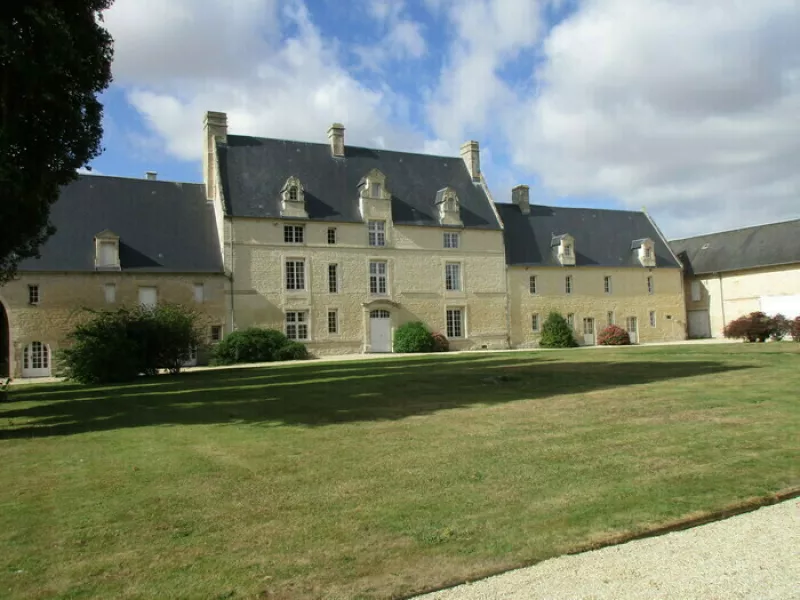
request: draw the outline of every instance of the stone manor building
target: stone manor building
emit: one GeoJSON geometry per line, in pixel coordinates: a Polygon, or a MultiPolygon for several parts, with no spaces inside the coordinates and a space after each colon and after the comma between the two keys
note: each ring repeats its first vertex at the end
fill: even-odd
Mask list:
{"type": "Polygon", "coordinates": [[[610,322],[627,328],[637,343],[685,339],[686,323],[682,265],[650,218],[639,212],[549,207],[530,204],[527,185],[493,195],[480,169],[480,146],[473,140],[462,145],[461,156],[438,156],[347,146],[344,126],[334,123],[327,132],[327,143],[311,143],[229,134],[225,113],[208,112],[204,124],[203,183],[161,182],[153,172],[142,179],[84,175],[64,189],[51,214],[58,231],[43,247],[40,259],[24,261],[17,278],[0,288],[0,376],[33,377],[52,374],[55,353],[67,343],[67,335],[86,308],[102,309],[141,303],[173,302],[192,305],[201,313],[208,342],[213,345],[231,331],[251,326],[276,328],[305,343],[314,354],[391,352],[393,331],[404,322],[419,320],[448,337],[453,349],[495,349],[536,346],[547,312],[556,309],[569,318],[580,344],[595,344],[598,332],[610,322]],[[510,195],[512,202],[494,202],[510,195]]]}

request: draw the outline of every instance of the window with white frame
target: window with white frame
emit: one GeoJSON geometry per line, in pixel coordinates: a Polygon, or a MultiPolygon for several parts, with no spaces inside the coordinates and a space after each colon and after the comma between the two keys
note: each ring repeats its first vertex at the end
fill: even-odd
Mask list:
{"type": "Polygon", "coordinates": [[[286,289],[296,291],[305,289],[305,259],[286,259],[286,289]]]}
{"type": "Polygon", "coordinates": [[[691,281],[691,297],[692,301],[696,302],[701,300],[702,295],[701,294],[701,285],[699,281],[691,281]]]}
{"type": "Polygon", "coordinates": [[[645,259],[649,261],[652,260],[653,256],[653,248],[648,245],[646,245],[644,249],[644,253],[645,259]]]}
{"type": "Polygon", "coordinates": [[[98,247],[98,267],[109,267],[117,265],[117,242],[113,241],[106,241],[104,240],[99,242],[98,247]]]}
{"type": "Polygon", "coordinates": [[[111,304],[116,302],[116,283],[106,283],[104,286],[104,294],[106,303],[111,304]]]}
{"type": "Polygon", "coordinates": [[[337,232],[336,228],[328,228],[327,231],[327,243],[330,245],[335,245],[337,242],[337,232]]]}
{"type": "Polygon", "coordinates": [[[443,247],[446,249],[455,249],[459,248],[459,232],[443,232],[443,247]]]}
{"type": "Polygon", "coordinates": [[[195,283],[193,287],[193,294],[195,303],[203,303],[205,298],[205,292],[203,283],[195,283]]]}
{"type": "Polygon", "coordinates": [[[158,296],[156,287],[151,287],[140,287],[138,293],[139,291],[139,304],[146,308],[155,308],[157,304],[158,296]]]}
{"type": "Polygon", "coordinates": [[[286,336],[292,340],[308,340],[308,311],[286,311],[286,336]]]}
{"type": "Polygon", "coordinates": [[[650,295],[654,294],[654,281],[652,276],[648,276],[647,279],[647,286],[648,294],[651,294],[650,295]]]}
{"type": "Polygon", "coordinates": [[[45,344],[39,341],[33,341],[24,348],[23,357],[23,372],[29,370],[46,370],[50,368],[50,356],[49,347],[45,344]]]}
{"type": "Polygon", "coordinates": [[[572,248],[571,244],[567,243],[565,243],[563,247],[563,253],[565,257],[571,257],[572,255],[572,248]]]}
{"type": "Polygon", "coordinates": [[[297,186],[292,185],[289,189],[289,200],[292,201],[297,201],[298,199],[298,190],[297,186]]]}
{"type": "Polygon", "coordinates": [[[382,247],[386,245],[385,228],[385,221],[373,220],[368,221],[368,241],[370,246],[377,247],[382,247]]]}
{"type": "Polygon", "coordinates": [[[569,275],[565,277],[565,293],[568,294],[572,294],[573,292],[573,276],[569,275]]]}
{"type": "Polygon", "coordinates": [[[611,294],[612,292],[612,281],[611,276],[605,276],[604,279],[604,293],[607,294],[611,294]]]}
{"type": "Polygon", "coordinates": [[[284,225],[284,242],[292,244],[302,244],[304,241],[304,226],[300,225],[284,225]]]}
{"type": "Polygon", "coordinates": [[[387,263],[384,261],[371,261],[369,265],[369,277],[370,293],[373,295],[387,295],[387,263]]]}
{"type": "Polygon", "coordinates": [[[329,293],[338,293],[339,289],[338,274],[338,264],[333,263],[328,265],[328,273],[329,293]]]}
{"type": "Polygon", "coordinates": [[[446,330],[448,338],[460,338],[464,336],[463,310],[459,308],[446,309],[446,330]]]}
{"type": "Polygon", "coordinates": [[[210,328],[210,333],[209,338],[211,343],[218,343],[222,338],[222,325],[212,325],[210,328]]]}
{"type": "Polygon", "coordinates": [[[649,319],[650,327],[656,327],[656,311],[650,311],[649,314],[649,319]]]}
{"type": "Polygon", "coordinates": [[[537,280],[537,276],[532,274],[529,278],[529,291],[531,295],[536,295],[538,292],[537,280]]]}
{"type": "Polygon", "coordinates": [[[567,318],[567,322],[570,327],[574,329],[575,319],[575,314],[573,313],[568,313],[567,318]]]}
{"type": "Polygon", "coordinates": [[[38,305],[40,301],[40,289],[38,285],[28,285],[28,301],[30,305],[38,305]]]}
{"type": "Polygon", "coordinates": [[[540,327],[539,322],[539,314],[535,313],[531,315],[531,328],[533,332],[538,332],[540,327]]]}
{"type": "Polygon", "coordinates": [[[337,334],[339,329],[338,322],[338,310],[333,309],[328,310],[327,314],[328,334],[337,334]]]}
{"type": "Polygon", "coordinates": [[[461,267],[460,263],[446,263],[445,268],[445,282],[447,291],[461,291],[461,267]]]}
{"type": "Polygon", "coordinates": [[[615,315],[614,311],[608,311],[607,314],[607,324],[608,326],[615,325],[615,315]]]}

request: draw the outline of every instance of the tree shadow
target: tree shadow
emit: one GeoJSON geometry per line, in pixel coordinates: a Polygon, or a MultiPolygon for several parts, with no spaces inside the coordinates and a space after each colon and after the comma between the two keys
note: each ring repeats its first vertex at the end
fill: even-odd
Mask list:
{"type": "Polygon", "coordinates": [[[433,359],[417,358],[351,363],[310,363],[190,373],[116,386],[45,385],[12,390],[12,402],[0,406],[0,439],[57,436],[153,425],[228,424],[238,423],[316,427],[363,421],[395,420],[477,405],[491,405],[522,400],[539,400],[557,396],[716,374],[753,367],[733,366],[711,361],[556,362],[545,355],[504,355],[463,355],[433,359]]]}

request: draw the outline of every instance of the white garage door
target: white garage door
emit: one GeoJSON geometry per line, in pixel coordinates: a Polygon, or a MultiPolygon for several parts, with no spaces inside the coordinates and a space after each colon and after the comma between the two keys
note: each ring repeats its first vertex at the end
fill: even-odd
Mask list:
{"type": "Polygon", "coordinates": [[[781,314],[788,318],[794,318],[800,316],[800,295],[795,295],[791,296],[765,296],[760,298],[761,311],[769,315],[781,314]]]}

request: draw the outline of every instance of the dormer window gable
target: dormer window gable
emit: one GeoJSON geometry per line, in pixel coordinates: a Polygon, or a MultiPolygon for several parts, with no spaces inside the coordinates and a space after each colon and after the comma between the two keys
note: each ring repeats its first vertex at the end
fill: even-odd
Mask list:
{"type": "Polygon", "coordinates": [[[285,183],[280,192],[281,200],[281,216],[285,217],[304,218],[308,218],[305,204],[304,191],[304,187],[297,176],[290,176],[285,183]]]}
{"type": "Polygon", "coordinates": [[[551,247],[553,248],[555,256],[562,266],[574,266],[576,262],[575,242],[573,237],[569,234],[562,234],[552,236],[551,247]]]}
{"type": "Polygon", "coordinates": [[[358,185],[359,204],[359,208],[362,218],[366,220],[370,218],[374,218],[377,213],[386,214],[390,214],[390,209],[392,195],[387,186],[386,177],[379,169],[372,169],[361,179],[358,185]]]}
{"type": "Polygon", "coordinates": [[[119,236],[110,230],[105,230],[95,235],[94,239],[95,247],[95,268],[98,270],[120,270],[119,251],[119,236]]]}
{"type": "Polygon", "coordinates": [[[656,258],[653,239],[645,238],[644,239],[634,240],[631,247],[635,258],[643,267],[656,267],[656,258]]]}
{"type": "Polygon", "coordinates": [[[453,226],[462,226],[463,224],[460,215],[460,203],[456,191],[449,187],[445,187],[437,192],[435,200],[435,205],[438,210],[439,224],[453,226]]]}

